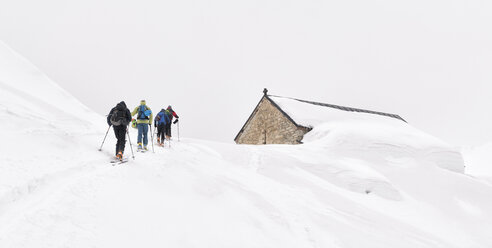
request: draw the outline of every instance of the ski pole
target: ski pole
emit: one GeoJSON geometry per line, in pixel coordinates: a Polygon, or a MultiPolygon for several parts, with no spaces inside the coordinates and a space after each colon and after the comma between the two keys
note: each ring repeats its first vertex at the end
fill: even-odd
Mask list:
{"type": "Polygon", "coordinates": [[[159,136],[157,136],[158,132],[157,128],[158,129],[159,128],[155,127],[154,132],[154,137],[156,137],[156,142],[158,138],[159,140],[159,136]]]}
{"type": "Polygon", "coordinates": [[[148,125],[150,126],[151,140],[152,147],[153,153],[155,153],[154,146],[153,134],[152,129],[152,125],[148,125]]]}
{"type": "Polygon", "coordinates": [[[134,160],[135,160],[134,154],[133,151],[132,144],[130,139],[130,135],[128,129],[128,127],[126,131],[128,136],[128,137],[131,150],[132,154],[133,161],[134,160]]]}
{"type": "Polygon", "coordinates": [[[109,126],[104,138],[100,148],[99,147],[99,151],[102,151],[102,148],[108,133],[111,127],[111,125],[109,126]]]}

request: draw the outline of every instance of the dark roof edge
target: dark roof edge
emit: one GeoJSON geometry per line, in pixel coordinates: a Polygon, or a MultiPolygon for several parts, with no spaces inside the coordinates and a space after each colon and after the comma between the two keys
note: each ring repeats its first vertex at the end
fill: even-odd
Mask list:
{"type": "Polygon", "coordinates": [[[234,141],[237,141],[238,138],[242,133],[247,124],[248,124],[256,112],[260,104],[263,100],[265,98],[277,109],[290,121],[297,127],[299,127],[307,129],[313,129],[310,127],[306,127],[298,124],[285,112],[279,106],[266,94],[264,94],[264,95],[260,100],[247,120],[238,133],[234,139],[234,141]]]}
{"type": "MultiPolygon", "coordinates": [[[[270,95],[270,96],[284,98],[295,100],[306,103],[321,106],[333,108],[338,109],[343,111],[356,112],[373,114],[390,117],[393,118],[398,119],[404,122],[408,122],[398,115],[394,114],[387,113],[375,111],[356,108],[342,106],[331,104],[322,103],[318,102],[310,101],[299,99],[288,97],[278,96],[274,95],[270,95]]],[[[278,105],[276,106],[280,109],[278,105]]],[[[274,101],[270,99],[272,102],[274,101]]]]}
{"type": "Polygon", "coordinates": [[[254,114],[257,110],[260,104],[265,97],[267,97],[265,94],[260,100],[249,117],[240,130],[234,139],[234,141],[236,141],[240,135],[244,130],[244,129],[249,122],[253,116],[254,114]]]}
{"type": "Polygon", "coordinates": [[[275,104],[275,101],[270,98],[269,95],[266,95],[266,97],[272,104],[275,107],[289,120],[297,127],[309,128],[310,127],[306,127],[298,124],[283,110],[282,109],[276,102],[275,104]]]}

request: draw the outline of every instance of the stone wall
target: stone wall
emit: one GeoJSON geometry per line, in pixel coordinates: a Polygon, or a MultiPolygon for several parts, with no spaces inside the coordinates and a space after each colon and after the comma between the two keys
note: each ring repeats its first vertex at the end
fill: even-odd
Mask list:
{"type": "Polygon", "coordinates": [[[298,127],[287,118],[282,112],[277,109],[267,97],[263,97],[254,113],[253,113],[251,118],[245,126],[243,130],[236,139],[236,143],[241,144],[299,144],[303,137],[303,135],[309,131],[304,128],[298,127]]]}

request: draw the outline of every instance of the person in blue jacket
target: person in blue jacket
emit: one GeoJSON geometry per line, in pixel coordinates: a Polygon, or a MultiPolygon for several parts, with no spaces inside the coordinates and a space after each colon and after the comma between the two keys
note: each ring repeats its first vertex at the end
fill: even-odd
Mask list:
{"type": "Polygon", "coordinates": [[[153,119],[153,114],[150,108],[146,105],[146,101],[145,100],[141,100],[140,105],[136,107],[132,113],[131,114],[132,116],[137,115],[137,124],[138,134],[137,138],[138,150],[143,150],[147,151],[148,137],[148,133],[149,127],[151,127],[153,119]],[[142,144],[142,137],[143,139],[143,147],[142,144]]]}
{"type": "Polygon", "coordinates": [[[157,143],[161,146],[163,146],[165,138],[167,132],[166,128],[167,130],[168,123],[172,122],[171,121],[166,113],[166,111],[167,110],[163,109],[156,115],[154,123],[154,127],[156,127],[157,131],[157,143]]]}

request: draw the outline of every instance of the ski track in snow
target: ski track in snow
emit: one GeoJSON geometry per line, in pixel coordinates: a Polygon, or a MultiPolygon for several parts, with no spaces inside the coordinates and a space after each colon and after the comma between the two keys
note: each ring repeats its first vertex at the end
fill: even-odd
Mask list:
{"type": "Polygon", "coordinates": [[[87,178],[99,172],[108,170],[109,168],[101,167],[102,161],[98,160],[90,161],[80,163],[80,165],[68,167],[67,169],[48,174],[41,177],[33,179],[21,186],[17,186],[4,195],[0,200],[0,223],[3,223],[0,227],[0,240],[9,227],[16,224],[23,215],[33,212],[49,203],[59,192],[72,185],[76,184],[81,180],[87,178]]]}
{"type": "MultiPolygon", "coordinates": [[[[119,166],[113,167],[107,163],[100,161],[91,161],[84,164],[61,171],[43,176],[42,178],[34,179],[27,183],[24,190],[13,190],[2,199],[1,210],[2,215],[0,218],[2,225],[2,229],[0,229],[0,242],[7,241],[9,232],[15,231],[27,220],[32,223],[27,216],[33,215],[37,212],[42,212],[42,209],[46,208],[64,198],[63,193],[67,188],[74,187],[82,180],[91,176],[98,172],[105,176],[104,173],[110,172],[114,173],[114,170],[120,170],[126,168],[119,166]],[[94,164],[101,167],[97,170],[94,164]]],[[[201,162],[193,157],[201,153],[210,153],[210,150],[200,146],[186,146],[187,153],[192,154],[188,161],[195,165],[201,162]]],[[[253,154],[251,163],[255,171],[259,166],[259,155],[257,149],[250,149],[253,154]]],[[[285,213],[280,213],[270,217],[275,219],[279,216],[284,216],[280,220],[283,225],[290,225],[286,223],[295,223],[296,219],[286,220],[281,220],[287,216],[285,213]]],[[[224,192],[213,190],[212,191],[201,188],[199,192],[204,195],[213,196],[224,192]]],[[[276,212],[274,205],[266,203],[261,206],[276,212]]],[[[138,166],[142,163],[136,162],[127,166],[138,166]]],[[[144,154],[141,156],[157,156],[154,154],[144,154]]],[[[190,172],[185,163],[182,162],[184,168],[190,172]]],[[[160,161],[162,166],[166,161],[160,161]]],[[[228,183],[236,184],[233,180],[228,183]]],[[[180,162],[174,161],[173,165],[180,162]]],[[[200,173],[208,173],[201,170],[200,173]]],[[[157,163],[156,159],[153,163],[157,163]]],[[[132,200],[129,196],[128,200],[132,200]]],[[[310,230],[306,226],[306,230],[310,230]]],[[[39,231],[31,231],[34,233],[39,231]]],[[[310,232],[306,231],[306,235],[310,232]]]]}
{"type": "MultiPolygon", "coordinates": [[[[371,196],[352,188],[353,179],[345,177],[337,178],[344,174],[351,175],[350,167],[345,168],[346,172],[335,170],[328,174],[315,164],[309,165],[285,159],[285,153],[294,155],[296,151],[283,147],[265,147],[237,146],[222,154],[217,151],[223,146],[213,149],[205,143],[185,140],[169,148],[156,147],[156,153],[135,154],[137,160],[113,167],[107,159],[80,160],[75,162],[67,168],[29,181],[18,189],[12,190],[3,196],[0,205],[0,246],[5,247],[33,247],[34,243],[28,241],[30,235],[38,236],[36,247],[82,247],[86,246],[105,247],[112,241],[120,247],[133,247],[143,240],[148,240],[147,247],[156,247],[158,243],[189,247],[200,246],[184,237],[189,225],[197,225],[201,228],[211,225],[212,231],[227,232],[221,225],[198,223],[213,221],[221,223],[251,223],[243,227],[247,237],[256,237],[262,242],[243,241],[245,247],[307,247],[358,247],[359,241],[350,242],[344,233],[355,232],[362,240],[371,241],[366,247],[391,247],[397,244],[393,239],[383,241],[383,237],[390,234],[405,242],[397,247],[459,247],[409,225],[397,222],[392,218],[362,206],[358,201],[371,196]],[[159,236],[161,232],[144,229],[147,234],[130,227],[121,227],[126,222],[133,226],[148,225],[169,232],[172,238],[159,236]],[[66,239],[56,239],[65,232],[58,227],[64,220],[69,222],[67,230],[72,230],[66,239]],[[87,213],[85,217],[76,211],[78,206],[84,206],[87,213]],[[320,225],[335,233],[320,233],[320,225]],[[213,216],[213,220],[199,212],[189,211],[202,211],[213,216]],[[250,225],[260,228],[251,234],[250,225]],[[127,235],[117,235],[111,228],[127,235]],[[122,187],[123,192],[118,193],[118,187],[122,187]],[[101,237],[101,233],[108,234],[106,238],[101,237]],[[164,198],[155,198],[162,193],[164,198]],[[156,218],[155,223],[147,218],[156,218]],[[235,156],[229,157],[233,149],[235,156]],[[115,210],[107,209],[111,204],[115,210]],[[174,215],[184,219],[179,221],[174,215]],[[231,157],[237,166],[232,165],[231,157]],[[354,191],[352,197],[348,190],[354,191]],[[373,223],[376,218],[380,223],[373,223]]],[[[234,241],[242,236],[232,235],[232,239],[225,238],[214,241],[200,235],[196,239],[206,243],[208,247],[228,247],[239,244],[234,241]]],[[[377,188],[374,183],[381,182],[381,188],[393,187],[387,182],[381,181],[384,176],[367,171],[373,177],[359,179],[364,188],[377,188]]],[[[456,202],[474,215],[481,212],[465,201],[456,202]]],[[[104,157],[110,157],[108,149],[114,145],[108,143],[104,157]]],[[[385,200],[400,202],[400,198],[385,200]]],[[[341,161],[354,163],[358,160],[341,161]]],[[[381,199],[387,198],[382,192],[381,199]]],[[[302,151],[296,155],[302,157],[302,151]]],[[[192,229],[195,234],[198,230],[192,229]]]]}

